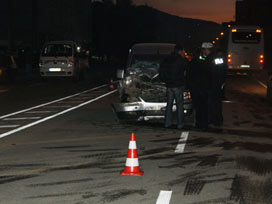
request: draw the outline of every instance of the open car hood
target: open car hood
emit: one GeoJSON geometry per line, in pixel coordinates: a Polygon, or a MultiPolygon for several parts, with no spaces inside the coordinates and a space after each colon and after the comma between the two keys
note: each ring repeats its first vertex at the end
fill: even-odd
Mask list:
{"type": "Polygon", "coordinates": [[[120,81],[119,86],[119,90],[120,94],[127,97],[124,101],[125,102],[132,102],[139,101],[139,97],[145,101],[150,102],[165,102],[166,100],[166,89],[165,85],[159,78],[158,69],[156,68],[128,68],[127,71],[128,74],[126,78],[120,81]]]}

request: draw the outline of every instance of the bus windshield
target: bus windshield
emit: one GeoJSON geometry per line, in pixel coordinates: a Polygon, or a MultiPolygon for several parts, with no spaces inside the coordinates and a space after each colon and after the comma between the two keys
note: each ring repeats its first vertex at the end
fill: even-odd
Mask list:
{"type": "Polygon", "coordinates": [[[232,35],[232,39],[233,43],[240,43],[255,44],[260,43],[261,37],[261,33],[251,32],[233,32],[232,35]]]}

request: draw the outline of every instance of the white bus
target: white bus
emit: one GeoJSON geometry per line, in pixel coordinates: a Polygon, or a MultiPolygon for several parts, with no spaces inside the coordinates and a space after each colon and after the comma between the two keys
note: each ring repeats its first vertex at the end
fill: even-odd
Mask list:
{"type": "Polygon", "coordinates": [[[263,29],[257,26],[232,26],[229,32],[227,50],[227,56],[228,66],[229,70],[246,72],[249,71],[259,71],[263,69],[264,63],[264,38],[263,29]]]}

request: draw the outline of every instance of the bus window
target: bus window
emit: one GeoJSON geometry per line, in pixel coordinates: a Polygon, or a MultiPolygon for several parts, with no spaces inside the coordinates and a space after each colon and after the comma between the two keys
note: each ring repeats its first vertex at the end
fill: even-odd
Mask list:
{"type": "Polygon", "coordinates": [[[261,33],[253,32],[233,32],[232,35],[232,39],[233,43],[240,43],[253,44],[260,43],[261,37],[261,33]]]}

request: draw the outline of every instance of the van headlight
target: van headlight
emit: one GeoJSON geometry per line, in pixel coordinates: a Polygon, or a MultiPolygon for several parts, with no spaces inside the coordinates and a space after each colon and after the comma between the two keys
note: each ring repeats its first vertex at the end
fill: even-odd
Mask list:
{"type": "Polygon", "coordinates": [[[72,67],[73,65],[72,61],[71,63],[70,61],[68,64],[68,67],[72,67]]]}
{"type": "Polygon", "coordinates": [[[45,64],[44,63],[41,59],[39,62],[39,67],[41,67],[45,64]]]}
{"type": "Polygon", "coordinates": [[[124,84],[128,86],[132,84],[132,78],[129,76],[124,79],[124,84]]]}

